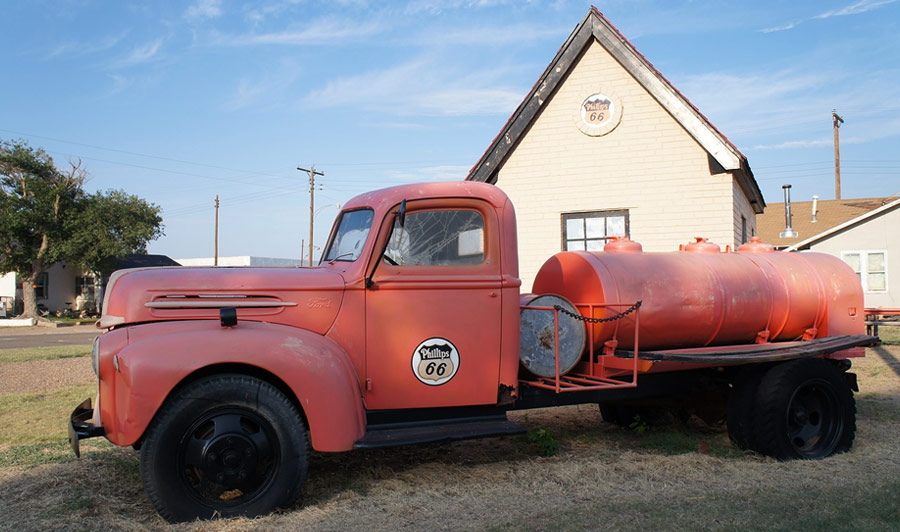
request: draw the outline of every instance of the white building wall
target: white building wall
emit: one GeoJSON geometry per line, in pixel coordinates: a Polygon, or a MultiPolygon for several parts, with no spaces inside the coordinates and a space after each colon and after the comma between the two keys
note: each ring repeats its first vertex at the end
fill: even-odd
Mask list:
{"type": "Polygon", "coordinates": [[[497,183],[511,198],[518,214],[520,270],[524,291],[530,290],[535,274],[545,260],[561,249],[561,214],[568,212],[622,209],[629,209],[631,238],[641,243],[645,251],[673,251],[696,236],[703,236],[721,245],[735,244],[740,235],[740,211],[746,217],[748,225],[755,226],[755,215],[730,173],[711,174],[707,153],[649,93],[598,43],[593,42],[551,100],[544,103],[542,112],[499,171],[497,183]],[[597,91],[616,97],[622,101],[623,116],[617,128],[605,136],[593,137],[584,134],[576,127],[576,114],[585,98],[597,91]]]}
{"type": "Polygon", "coordinates": [[[870,219],[861,224],[841,232],[811,246],[810,251],[827,253],[841,258],[841,252],[856,251],[886,251],[887,272],[887,292],[874,292],[870,291],[865,293],[865,307],[900,308],[900,232],[900,208],[896,208],[891,211],[870,219]]]}
{"type": "Polygon", "coordinates": [[[0,317],[4,317],[9,315],[13,311],[16,297],[16,273],[7,273],[5,274],[0,274],[0,317]]]}
{"type": "Polygon", "coordinates": [[[76,295],[75,291],[76,277],[82,275],[80,270],[66,265],[63,263],[56,263],[48,269],[48,283],[47,298],[37,298],[37,304],[43,304],[51,311],[59,311],[67,309],[76,310],[76,295]]]}

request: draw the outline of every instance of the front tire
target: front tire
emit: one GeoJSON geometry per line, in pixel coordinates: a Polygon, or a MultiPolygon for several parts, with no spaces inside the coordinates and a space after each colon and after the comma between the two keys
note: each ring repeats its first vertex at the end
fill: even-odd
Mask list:
{"type": "Polygon", "coordinates": [[[847,451],[851,448],[855,434],[855,402],[850,388],[842,372],[832,363],[822,359],[810,358],[783,363],[771,368],[763,377],[756,394],[756,404],[752,415],[754,432],[753,448],[761,453],[780,460],[797,459],[819,459],[847,451]]]}
{"type": "Polygon", "coordinates": [[[296,406],[280,391],[265,381],[242,375],[217,375],[196,381],[179,390],[164,404],[149,427],[141,449],[141,475],[146,493],[160,515],[171,522],[220,517],[261,515],[292,504],[296,499],[306,475],[308,456],[307,432],[296,406]]]}

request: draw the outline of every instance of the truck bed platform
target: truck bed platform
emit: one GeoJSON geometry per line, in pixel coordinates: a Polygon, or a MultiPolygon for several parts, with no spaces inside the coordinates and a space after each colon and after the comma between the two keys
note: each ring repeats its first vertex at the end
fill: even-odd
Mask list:
{"type": "MultiPolygon", "coordinates": [[[[729,365],[773,362],[827,354],[855,347],[880,345],[880,341],[877,337],[865,335],[838,335],[813,340],[756,344],[644,351],[638,351],[638,360],[692,363],[708,365],[729,365]]],[[[616,350],[615,357],[631,359],[635,352],[628,350],[616,350]]]]}

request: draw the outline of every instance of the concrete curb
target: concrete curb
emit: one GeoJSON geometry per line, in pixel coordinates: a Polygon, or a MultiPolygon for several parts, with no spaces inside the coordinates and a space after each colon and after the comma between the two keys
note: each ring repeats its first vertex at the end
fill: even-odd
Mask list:
{"type": "Polygon", "coordinates": [[[8,319],[0,320],[0,327],[28,327],[36,325],[36,320],[33,318],[26,318],[24,319],[8,319]]]}

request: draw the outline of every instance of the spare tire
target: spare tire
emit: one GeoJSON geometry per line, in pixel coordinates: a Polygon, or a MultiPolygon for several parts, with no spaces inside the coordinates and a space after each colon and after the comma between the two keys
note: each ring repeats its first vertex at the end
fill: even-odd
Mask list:
{"type": "Polygon", "coordinates": [[[580,360],[586,344],[586,330],[583,322],[566,313],[540,309],[558,306],[578,316],[578,309],[570,302],[561,296],[550,294],[540,295],[526,294],[521,297],[520,330],[520,362],[525,369],[539,377],[552,378],[556,375],[554,320],[554,314],[558,314],[559,374],[563,375],[569,372],[580,360]]]}

